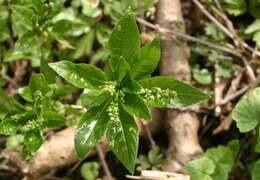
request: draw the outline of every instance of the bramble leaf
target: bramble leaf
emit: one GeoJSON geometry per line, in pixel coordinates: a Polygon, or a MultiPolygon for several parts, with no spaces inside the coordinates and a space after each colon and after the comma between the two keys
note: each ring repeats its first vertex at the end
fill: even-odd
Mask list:
{"type": "Polygon", "coordinates": [[[121,107],[119,107],[119,117],[114,119],[112,119],[108,122],[108,126],[106,136],[108,140],[110,146],[113,152],[122,163],[123,163],[130,173],[133,173],[135,165],[136,156],[137,156],[138,143],[139,135],[138,128],[135,121],[133,117],[129,114],[121,107]]]}
{"type": "Polygon", "coordinates": [[[81,117],[79,126],[78,127],[75,136],[75,140],[74,140],[76,151],[79,156],[79,157],[84,158],[84,157],[91,149],[95,147],[105,133],[107,129],[107,125],[109,117],[108,116],[106,110],[107,106],[108,105],[104,104],[103,105],[96,107],[94,107],[89,110],[81,117]]]}
{"type": "Polygon", "coordinates": [[[90,89],[85,91],[81,94],[80,98],[82,106],[89,108],[101,105],[103,102],[107,100],[110,96],[109,92],[106,91],[101,89],[90,89]]]}
{"type": "Polygon", "coordinates": [[[30,91],[32,95],[34,95],[36,91],[40,91],[42,94],[43,95],[44,95],[51,89],[48,87],[48,83],[45,78],[43,74],[33,74],[30,80],[29,85],[30,91]]]}
{"type": "Polygon", "coordinates": [[[109,39],[108,45],[108,49],[111,51],[111,55],[114,56],[120,57],[121,56],[125,58],[127,62],[135,55],[140,47],[139,31],[135,20],[135,17],[132,15],[126,14],[128,15],[123,16],[120,21],[119,23],[113,31],[109,39]]]}
{"type": "Polygon", "coordinates": [[[120,83],[126,76],[130,71],[130,68],[124,57],[120,56],[122,57],[116,58],[118,57],[114,57],[110,58],[109,62],[111,71],[112,71],[113,75],[115,80],[120,83]]]}
{"type": "Polygon", "coordinates": [[[143,87],[144,88],[150,88],[157,87],[162,89],[163,90],[169,90],[174,91],[177,93],[177,97],[176,98],[175,97],[171,106],[180,107],[190,106],[191,105],[208,99],[210,97],[209,96],[198,89],[190,85],[170,77],[156,76],[158,77],[147,78],[139,81],[139,82],[143,87]]]}
{"type": "Polygon", "coordinates": [[[138,53],[136,60],[133,61],[131,65],[131,72],[134,79],[136,78],[137,79],[144,77],[151,74],[157,67],[160,60],[160,37],[158,36],[156,36],[153,41],[149,44],[141,48],[138,53]]]}
{"type": "Polygon", "coordinates": [[[37,151],[39,149],[43,142],[43,138],[39,129],[32,129],[34,130],[30,130],[25,133],[24,140],[24,145],[26,149],[32,153],[37,151]]]}
{"type": "Polygon", "coordinates": [[[104,84],[106,80],[105,73],[98,68],[92,65],[86,64],[75,64],[69,61],[58,61],[60,62],[50,63],[49,62],[49,66],[55,71],[62,77],[75,86],[81,88],[93,88],[104,84]]]}
{"type": "Polygon", "coordinates": [[[46,127],[51,128],[59,128],[65,125],[66,123],[66,119],[64,117],[53,111],[45,111],[44,114],[44,120],[45,118],[44,125],[45,123],[46,127]]]}
{"type": "Polygon", "coordinates": [[[130,114],[136,117],[142,118],[147,120],[151,120],[151,115],[147,106],[140,96],[139,96],[136,94],[134,94],[126,93],[124,97],[124,101],[122,105],[125,110],[130,114]]]}

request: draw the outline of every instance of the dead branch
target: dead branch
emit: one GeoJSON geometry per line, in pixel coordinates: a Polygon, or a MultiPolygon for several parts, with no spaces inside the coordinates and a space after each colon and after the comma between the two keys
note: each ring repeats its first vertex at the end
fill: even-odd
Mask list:
{"type": "MultiPolygon", "coordinates": [[[[202,152],[202,150],[198,142],[198,138],[197,131],[199,126],[199,122],[194,114],[189,112],[182,112],[174,110],[167,110],[167,118],[168,126],[167,130],[169,135],[169,146],[167,154],[167,158],[168,162],[164,168],[164,170],[169,171],[180,171],[183,165],[196,156],[202,152]]],[[[177,43],[171,38],[164,38],[161,43],[162,53],[162,58],[160,66],[160,74],[167,76],[173,76],[178,79],[190,81],[191,77],[191,74],[188,62],[189,54],[189,49],[185,41],[181,41],[177,43]]],[[[161,0],[158,4],[158,12],[157,21],[160,26],[156,27],[159,31],[167,34],[172,31],[176,34],[186,37],[188,36],[184,35],[185,27],[181,10],[181,5],[179,0],[161,0]],[[167,29],[167,31],[163,30],[167,29]]]]}

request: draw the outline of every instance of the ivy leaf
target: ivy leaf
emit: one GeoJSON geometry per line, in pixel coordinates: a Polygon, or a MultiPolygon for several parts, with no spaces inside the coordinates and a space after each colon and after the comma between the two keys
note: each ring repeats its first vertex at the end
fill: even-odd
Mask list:
{"type": "Polygon", "coordinates": [[[31,78],[30,77],[29,87],[32,95],[34,95],[36,91],[39,91],[43,94],[41,95],[45,95],[50,89],[48,86],[48,83],[45,78],[43,74],[33,74],[31,78]]]}
{"type": "Polygon", "coordinates": [[[138,79],[145,76],[150,75],[156,68],[157,67],[160,60],[160,37],[158,36],[156,36],[153,41],[149,44],[141,48],[138,53],[137,58],[132,64],[131,69],[132,70],[131,72],[134,79],[138,79]]]}
{"type": "Polygon", "coordinates": [[[225,11],[226,11],[230,14],[236,16],[238,16],[246,12],[247,10],[247,4],[245,0],[222,0],[221,3],[225,11]]]}
{"type": "Polygon", "coordinates": [[[99,174],[99,164],[96,162],[87,162],[83,164],[80,169],[80,173],[82,177],[86,180],[94,180],[98,178],[99,174]]]}
{"type": "Polygon", "coordinates": [[[109,64],[113,74],[114,78],[119,82],[121,82],[126,76],[129,73],[130,69],[130,68],[124,57],[120,56],[122,57],[116,58],[118,57],[113,57],[109,60],[109,64]]]}
{"type": "Polygon", "coordinates": [[[209,69],[200,69],[196,68],[191,72],[193,72],[193,76],[195,80],[199,82],[200,84],[207,85],[212,83],[212,77],[209,71],[207,70],[209,69]]]}
{"type": "Polygon", "coordinates": [[[192,175],[191,176],[191,180],[211,180],[213,179],[209,176],[214,173],[216,167],[213,161],[207,157],[202,157],[202,158],[194,160],[190,162],[185,166],[185,170],[192,175]]]}
{"type": "Polygon", "coordinates": [[[239,144],[237,140],[230,142],[227,147],[221,146],[219,146],[215,148],[208,149],[203,155],[200,159],[198,159],[191,161],[187,164],[186,164],[185,168],[189,173],[191,176],[191,180],[227,180],[228,178],[228,174],[231,170],[234,164],[235,158],[236,157],[239,150],[239,144]]]}
{"type": "Polygon", "coordinates": [[[174,99],[174,103],[173,106],[182,107],[188,106],[208,99],[210,97],[209,96],[198,89],[188,84],[182,82],[173,78],[169,77],[158,76],[158,77],[147,78],[140,81],[138,82],[144,87],[142,88],[147,88],[158,87],[164,90],[168,89],[176,92],[178,96],[174,99]]]}
{"type": "Polygon", "coordinates": [[[44,114],[44,125],[45,123],[46,127],[51,128],[59,128],[65,126],[66,122],[66,119],[62,116],[55,112],[51,111],[45,111],[44,114]]]}
{"type": "Polygon", "coordinates": [[[30,130],[25,133],[24,140],[24,144],[26,149],[31,152],[35,152],[39,149],[43,142],[43,138],[39,129],[32,129],[34,130],[30,130]]]}
{"type": "Polygon", "coordinates": [[[121,107],[119,107],[119,118],[116,118],[109,121],[106,135],[110,146],[113,152],[117,157],[125,166],[129,171],[130,173],[134,173],[135,162],[137,154],[138,144],[139,135],[138,128],[135,121],[133,117],[129,114],[121,107]]]}
{"type": "Polygon", "coordinates": [[[134,94],[126,93],[124,99],[123,108],[130,114],[134,116],[148,120],[151,120],[151,115],[147,106],[140,96],[139,96],[136,94],[134,94]]]}
{"type": "Polygon", "coordinates": [[[135,55],[137,51],[140,47],[139,31],[135,20],[135,16],[131,15],[128,14],[121,18],[121,19],[119,23],[112,32],[108,42],[108,48],[111,52],[112,56],[116,56],[118,57],[123,56],[126,60],[128,62],[135,55]]]}
{"type": "Polygon", "coordinates": [[[234,159],[233,152],[229,149],[223,146],[218,146],[217,148],[213,148],[206,151],[205,156],[211,159],[215,163],[216,167],[214,173],[211,175],[214,180],[219,180],[228,179],[228,174],[229,172],[232,168],[234,163],[234,159]]]}
{"type": "Polygon", "coordinates": [[[62,77],[75,86],[81,88],[91,88],[99,86],[104,84],[106,80],[106,78],[104,72],[100,70],[100,69],[92,65],[86,64],[75,64],[69,61],[58,61],[60,62],[50,63],[49,62],[49,66],[55,71],[62,77]]]}
{"type": "Polygon", "coordinates": [[[259,159],[254,163],[251,173],[252,180],[259,180],[260,178],[260,159],[259,159]]]}
{"type": "Polygon", "coordinates": [[[260,104],[260,98],[259,100],[260,94],[260,88],[255,88],[255,89],[249,92],[248,96],[239,101],[237,105],[235,107],[232,113],[232,116],[233,118],[236,122],[237,127],[238,127],[240,132],[245,133],[243,132],[247,132],[253,129],[259,124],[260,120],[260,108],[259,110],[260,104]]]}
{"type": "Polygon", "coordinates": [[[107,125],[109,117],[108,116],[106,112],[107,104],[107,103],[97,107],[94,107],[89,110],[81,117],[79,125],[75,135],[75,140],[74,140],[76,151],[80,158],[84,158],[84,157],[91,149],[95,147],[105,133],[107,129],[107,125]]]}

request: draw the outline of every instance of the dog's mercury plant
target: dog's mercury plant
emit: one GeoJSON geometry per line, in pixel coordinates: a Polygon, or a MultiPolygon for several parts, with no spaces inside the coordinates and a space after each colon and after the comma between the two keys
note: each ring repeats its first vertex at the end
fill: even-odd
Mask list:
{"type": "Polygon", "coordinates": [[[189,85],[170,77],[151,77],[151,73],[156,69],[160,59],[160,40],[158,36],[149,44],[141,48],[138,28],[133,15],[127,13],[120,21],[116,28],[114,29],[108,42],[108,47],[111,55],[109,60],[103,71],[94,66],[87,64],[76,64],[69,61],[59,61],[48,65],[62,77],[75,86],[84,90],[81,96],[81,102],[88,110],[80,119],[75,136],[75,147],[78,155],[82,158],[86,156],[91,149],[95,147],[102,137],[105,135],[113,152],[131,173],[133,173],[138,147],[138,140],[139,132],[134,117],[150,120],[151,116],[149,109],[151,107],[159,107],[164,108],[169,107],[188,106],[207,99],[208,95],[189,85]]]}

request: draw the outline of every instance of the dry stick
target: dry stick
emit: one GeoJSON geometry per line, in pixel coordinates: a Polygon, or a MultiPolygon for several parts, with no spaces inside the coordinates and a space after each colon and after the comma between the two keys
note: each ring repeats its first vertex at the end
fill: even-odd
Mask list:
{"type": "Polygon", "coordinates": [[[234,35],[224,26],[213,16],[209,13],[203,5],[197,0],[192,0],[195,5],[203,12],[206,17],[207,17],[215,24],[228,36],[233,39],[234,37],[234,35]]]}
{"type": "Polygon", "coordinates": [[[246,92],[249,88],[249,86],[247,85],[237,91],[231,94],[224,99],[219,103],[216,105],[219,106],[224,105],[240,96],[246,92]]]}
{"type": "Polygon", "coordinates": [[[217,105],[224,105],[231,101],[235,99],[249,90],[250,90],[256,87],[260,84],[260,75],[255,79],[256,80],[250,83],[250,84],[245,86],[237,91],[231,94],[224,98],[224,100],[217,105]]]}
{"type": "Polygon", "coordinates": [[[226,52],[233,55],[238,57],[238,56],[235,49],[233,49],[229,48],[214,44],[210,42],[194,37],[184,33],[173,31],[166,29],[162,28],[158,25],[155,25],[143,19],[137,17],[137,21],[142,24],[143,24],[148,27],[155,30],[164,35],[169,36],[174,39],[177,37],[179,37],[187,40],[193,42],[199,43],[215,49],[217,49],[221,51],[226,52]]]}
{"type": "MultiPolygon", "coordinates": [[[[224,10],[219,11],[218,9],[213,6],[211,6],[212,10],[220,16],[225,22],[230,32],[234,35],[234,40],[233,38],[234,43],[238,46],[239,44],[244,48],[252,52],[253,53],[254,53],[258,56],[260,56],[260,52],[251,47],[239,37],[237,33],[231,20],[230,21],[228,17],[224,12],[224,10]]],[[[215,0],[215,2],[218,2],[218,0],[215,0]]]]}
{"type": "Polygon", "coordinates": [[[112,180],[115,178],[113,178],[106,162],[105,158],[104,153],[99,143],[96,147],[98,154],[99,157],[101,162],[102,167],[106,175],[106,177],[108,180],[112,180]]]}
{"type": "Polygon", "coordinates": [[[144,120],[140,120],[141,124],[143,127],[147,135],[149,141],[151,145],[151,147],[153,150],[156,146],[156,144],[152,136],[152,134],[149,128],[147,123],[145,122],[142,121],[144,120]]]}
{"type": "Polygon", "coordinates": [[[171,38],[175,38],[174,39],[177,37],[183,38],[189,41],[199,43],[215,49],[222,50],[220,51],[226,52],[235,56],[241,59],[245,66],[248,73],[249,78],[253,81],[255,80],[255,76],[253,71],[251,67],[244,56],[238,52],[234,49],[229,48],[214,44],[210,42],[194,37],[187,34],[169,30],[169,29],[162,28],[158,25],[155,25],[143,19],[139,18],[137,18],[137,21],[142,24],[152,29],[156,30],[160,33],[171,38]]]}
{"type": "MultiPolygon", "coordinates": [[[[192,0],[197,7],[202,11],[207,18],[208,18],[224,32],[229,37],[234,41],[235,45],[239,46],[238,45],[238,43],[244,47],[245,48],[252,52],[254,52],[259,56],[260,56],[260,52],[255,52],[255,50],[246,43],[240,39],[235,30],[232,23],[227,17],[227,16],[222,13],[221,17],[223,18],[225,16],[224,20],[225,20],[228,25],[229,26],[234,28],[228,29],[224,26],[212,15],[209,12],[198,0],[192,0]]],[[[214,0],[216,1],[218,0],[214,0]]]]}

